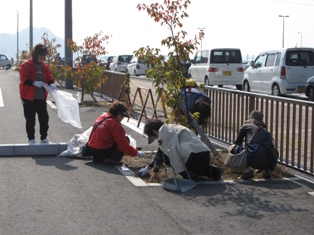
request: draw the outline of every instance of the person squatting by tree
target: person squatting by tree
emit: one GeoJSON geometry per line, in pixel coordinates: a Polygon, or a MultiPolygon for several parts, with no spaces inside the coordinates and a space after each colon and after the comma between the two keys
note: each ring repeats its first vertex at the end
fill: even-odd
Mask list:
{"type": "Polygon", "coordinates": [[[175,124],[167,124],[160,120],[152,119],[148,119],[144,127],[144,132],[148,137],[148,144],[151,144],[156,138],[158,141],[158,145],[159,145],[157,153],[151,162],[146,167],[139,170],[138,174],[142,176],[146,175],[150,169],[154,169],[150,179],[150,183],[155,181],[160,182],[160,179],[158,173],[163,163],[169,166],[173,166],[174,170],[187,180],[189,174],[193,180],[198,180],[201,175],[218,181],[221,177],[221,170],[217,167],[210,164],[210,153],[208,148],[194,132],[183,126],[175,124]],[[187,168],[188,174],[186,171],[187,168]]]}
{"type": "Polygon", "coordinates": [[[46,101],[48,94],[44,86],[49,86],[50,89],[57,90],[57,88],[54,84],[55,81],[48,66],[44,62],[48,53],[47,47],[42,44],[37,44],[32,50],[31,59],[28,60],[22,63],[19,69],[20,79],[19,89],[24,111],[24,116],[26,120],[26,130],[29,141],[29,144],[35,144],[35,127],[36,113],[37,113],[40,126],[39,130],[40,134],[41,143],[49,143],[49,140],[47,138],[49,126],[49,118],[47,110],[47,106],[46,101]]]}
{"type": "Polygon", "coordinates": [[[140,157],[146,157],[144,152],[138,150],[132,146],[130,146],[130,141],[126,134],[121,122],[125,117],[129,117],[126,106],[122,102],[116,101],[109,107],[109,112],[101,115],[97,118],[92,128],[92,129],[87,146],[87,150],[83,151],[83,156],[93,156],[93,163],[101,163],[103,162],[114,165],[120,165],[124,164],[121,161],[125,153],[126,154],[133,157],[137,156],[140,157]]]}
{"type": "Polygon", "coordinates": [[[245,148],[247,148],[247,168],[243,171],[244,173],[241,178],[245,180],[250,179],[254,177],[254,173],[251,168],[256,168],[258,173],[263,171],[263,179],[271,179],[271,173],[274,169],[277,163],[278,157],[278,153],[274,146],[273,138],[266,128],[266,124],[262,121],[264,116],[262,112],[258,110],[255,110],[250,113],[249,119],[244,122],[246,123],[242,125],[234,142],[235,146],[232,153],[240,153],[245,148]],[[242,144],[245,139],[245,146],[243,149],[242,144]]]}

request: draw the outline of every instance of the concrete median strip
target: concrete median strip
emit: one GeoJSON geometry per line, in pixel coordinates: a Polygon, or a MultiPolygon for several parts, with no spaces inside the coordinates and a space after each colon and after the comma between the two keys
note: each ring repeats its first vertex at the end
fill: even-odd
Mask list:
{"type": "Polygon", "coordinates": [[[14,156],[28,156],[33,155],[31,156],[42,155],[56,155],[56,156],[67,149],[67,143],[51,143],[47,144],[32,144],[34,145],[26,144],[1,144],[0,147],[1,151],[0,152],[0,156],[9,156],[7,157],[14,156]]]}
{"type": "MultiPolygon", "coordinates": [[[[301,180],[301,178],[297,177],[294,177],[290,178],[281,178],[268,180],[264,179],[243,180],[239,179],[234,180],[230,180],[210,181],[200,181],[194,182],[198,185],[202,185],[221,184],[235,184],[237,183],[242,184],[255,182],[272,181],[281,181],[285,180],[288,181],[292,181],[301,180]]],[[[158,186],[162,186],[162,184],[160,183],[147,183],[144,181],[139,177],[131,170],[127,167],[123,165],[121,166],[116,166],[120,173],[126,177],[133,185],[137,187],[158,186]]],[[[314,192],[309,192],[310,195],[314,196],[314,192]]]]}

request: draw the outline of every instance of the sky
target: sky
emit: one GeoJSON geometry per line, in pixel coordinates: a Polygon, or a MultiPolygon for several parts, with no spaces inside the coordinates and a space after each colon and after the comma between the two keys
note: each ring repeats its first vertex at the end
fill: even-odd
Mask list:
{"type": "MultiPolygon", "coordinates": [[[[190,17],[182,21],[183,25],[182,29],[188,33],[186,39],[191,39],[199,32],[200,28],[204,28],[205,36],[202,42],[202,48],[207,49],[221,47],[230,47],[241,48],[243,60],[250,60],[257,56],[262,51],[282,48],[283,40],[283,28],[284,30],[284,47],[291,47],[314,47],[314,32],[313,28],[314,16],[314,0],[213,0],[209,1],[199,0],[191,0],[186,11],[190,17]],[[283,18],[278,15],[289,16],[283,18]]],[[[101,0],[72,0],[72,30],[73,40],[81,45],[84,38],[102,32],[103,35],[113,35],[105,46],[109,55],[126,54],[133,54],[134,50],[148,46],[161,49],[161,53],[168,53],[168,49],[161,46],[161,41],[170,35],[170,29],[157,23],[144,11],[138,11],[136,6],[143,3],[148,4],[154,2],[163,3],[163,0],[121,0],[117,1],[101,0]]],[[[39,28],[44,27],[60,38],[64,38],[64,4],[64,0],[33,0],[33,27],[39,28]]],[[[30,26],[30,0],[11,0],[6,4],[1,4],[1,13],[2,23],[0,27],[0,33],[16,34],[18,25],[19,31],[30,26]]]]}

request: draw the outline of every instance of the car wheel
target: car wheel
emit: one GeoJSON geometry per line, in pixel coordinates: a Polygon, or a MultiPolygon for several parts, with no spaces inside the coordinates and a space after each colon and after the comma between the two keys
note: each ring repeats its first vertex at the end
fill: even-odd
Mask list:
{"type": "Polygon", "coordinates": [[[310,87],[308,93],[308,97],[310,101],[314,101],[314,87],[310,87]]]}
{"type": "Polygon", "coordinates": [[[243,88],[243,90],[249,92],[250,91],[250,87],[248,81],[244,81],[243,88]]]}
{"type": "Polygon", "coordinates": [[[137,74],[136,70],[134,70],[134,74],[135,76],[139,76],[139,74],[137,74]]]}
{"type": "Polygon", "coordinates": [[[209,85],[209,81],[208,77],[205,77],[204,82],[205,85],[209,85]]]}
{"type": "Polygon", "coordinates": [[[281,96],[281,94],[279,86],[276,84],[274,84],[272,88],[272,95],[277,96],[281,96]]]}
{"type": "Polygon", "coordinates": [[[236,85],[236,89],[238,90],[242,90],[242,85],[236,85]]]}

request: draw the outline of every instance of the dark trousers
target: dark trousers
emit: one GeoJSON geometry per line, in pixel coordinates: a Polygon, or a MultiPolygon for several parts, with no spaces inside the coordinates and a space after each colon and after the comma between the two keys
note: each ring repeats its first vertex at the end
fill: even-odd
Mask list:
{"type": "MultiPolygon", "coordinates": [[[[191,176],[191,174],[192,174],[204,176],[208,177],[212,177],[210,169],[210,161],[209,150],[205,152],[195,153],[191,153],[188,160],[185,165],[187,170],[191,176]]],[[[186,171],[182,172],[178,172],[183,178],[188,179],[188,175],[186,171]]],[[[170,164],[169,157],[165,155],[165,164],[169,166],[170,166],[170,164]]]]}
{"type": "MultiPolygon", "coordinates": [[[[100,163],[104,161],[106,159],[108,159],[114,162],[120,162],[122,159],[124,155],[124,153],[118,150],[116,143],[114,143],[110,148],[106,149],[97,149],[89,147],[89,152],[92,157],[93,155],[93,162],[96,163],[100,163]]],[[[128,140],[130,139],[126,136],[126,137],[128,140]]]]}
{"type": "Polygon", "coordinates": [[[36,100],[32,101],[24,99],[22,99],[22,101],[24,112],[24,116],[26,120],[26,129],[27,135],[29,140],[34,139],[35,139],[35,133],[36,115],[37,113],[40,126],[40,139],[42,140],[47,138],[49,126],[48,124],[49,122],[49,116],[47,111],[47,107],[46,100],[36,100]]]}

